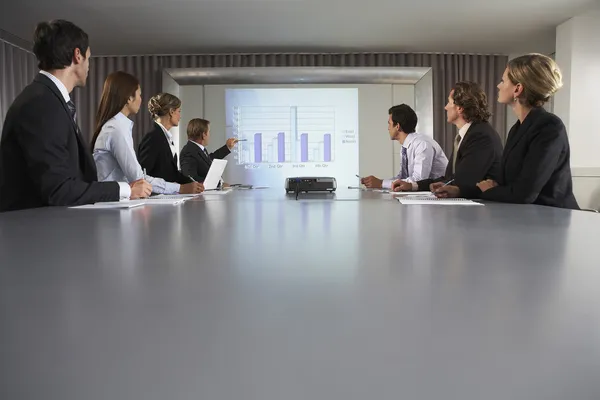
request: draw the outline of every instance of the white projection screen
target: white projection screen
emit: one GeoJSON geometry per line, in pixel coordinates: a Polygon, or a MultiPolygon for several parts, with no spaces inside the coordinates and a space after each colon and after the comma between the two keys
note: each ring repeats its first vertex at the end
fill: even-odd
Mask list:
{"type": "MultiPolygon", "coordinates": [[[[387,131],[388,110],[392,105],[405,103],[416,109],[420,119],[419,127],[431,125],[431,70],[426,68],[230,68],[165,70],[163,74],[163,90],[174,92],[182,99],[182,116],[179,129],[179,149],[187,142],[186,127],[192,118],[205,118],[211,122],[211,136],[208,150],[213,151],[222,146],[227,138],[235,137],[241,140],[227,157],[228,163],[224,177],[225,182],[282,188],[287,177],[309,176],[337,178],[338,187],[357,186],[359,176],[374,175],[385,179],[394,176],[400,164],[400,147],[390,140],[387,131]],[[427,114],[421,115],[416,105],[420,105],[427,114]],[[420,88],[415,91],[415,85],[420,82],[420,88]],[[423,99],[414,98],[418,92],[423,99]]],[[[434,132],[421,132],[432,136],[434,132]]]]}

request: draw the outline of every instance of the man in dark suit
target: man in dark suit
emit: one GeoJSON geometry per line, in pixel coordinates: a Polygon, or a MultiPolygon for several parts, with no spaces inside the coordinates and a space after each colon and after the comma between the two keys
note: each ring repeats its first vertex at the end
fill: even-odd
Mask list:
{"type": "Polygon", "coordinates": [[[440,178],[422,180],[414,184],[399,180],[395,181],[392,185],[393,191],[433,191],[449,182],[461,185],[473,185],[484,179],[497,179],[500,173],[500,164],[502,153],[502,145],[499,135],[488,122],[490,116],[486,95],[477,83],[470,82],[458,82],[451,91],[445,108],[448,122],[454,124],[459,130],[454,142],[453,151],[444,176],[440,178]]]}
{"type": "Polygon", "coordinates": [[[210,121],[198,118],[190,121],[187,128],[188,142],[183,148],[181,152],[181,172],[187,176],[190,176],[199,182],[204,181],[207,175],[213,159],[223,159],[231,152],[231,148],[236,144],[238,140],[233,138],[228,139],[225,145],[220,148],[213,153],[209,153],[206,148],[210,138],[210,121]]]}
{"type": "Polygon", "coordinates": [[[117,201],[122,198],[137,198],[149,195],[151,186],[143,181],[132,184],[112,182],[98,182],[95,165],[75,121],[75,106],[69,96],[74,87],[85,85],[89,68],[90,51],[87,34],[77,26],[67,21],[57,20],[38,24],[34,36],[34,51],[39,63],[40,72],[31,83],[17,97],[7,112],[0,143],[0,211],[6,211],[48,206],[71,206],[106,201],[117,201]]]}

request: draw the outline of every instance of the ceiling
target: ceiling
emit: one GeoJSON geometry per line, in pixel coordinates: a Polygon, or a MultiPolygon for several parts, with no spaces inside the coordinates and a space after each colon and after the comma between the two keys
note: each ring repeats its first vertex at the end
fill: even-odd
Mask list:
{"type": "Polygon", "coordinates": [[[443,52],[497,54],[509,54],[534,51],[550,52],[554,49],[555,29],[557,25],[595,5],[598,0],[480,0],[479,3],[463,0],[195,0],[13,0],[8,13],[7,0],[3,0],[0,28],[30,42],[37,21],[59,18],[71,20],[89,32],[93,54],[171,54],[241,52],[325,52],[354,51],[443,52]]]}

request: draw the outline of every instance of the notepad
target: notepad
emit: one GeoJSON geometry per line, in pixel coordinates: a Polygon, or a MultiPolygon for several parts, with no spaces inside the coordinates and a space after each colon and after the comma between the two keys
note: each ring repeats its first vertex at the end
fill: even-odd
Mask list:
{"type": "Polygon", "coordinates": [[[190,199],[190,197],[182,198],[166,198],[152,197],[148,199],[146,199],[146,205],[176,205],[181,204],[190,199]]]}
{"type": "Polygon", "coordinates": [[[161,194],[154,196],[150,197],[150,199],[188,199],[196,197],[202,196],[202,193],[197,193],[195,194],[161,194]]]}
{"type": "Polygon", "coordinates": [[[408,191],[404,192],[390,192],[391,195],[396,196],[428,196],[432,195],[432,192],[428,191],[408,191]]]}
{"type": "Polygon", "coordinates": [[[478,203],[468,199],[462,198],[438,198],[434,196],[408,196],[404,197],[398,197],[397,199],[401,204],[410,205],[470,205],[474,205],[483,206],[483,203],[478,203]]]}
{"type": "Polygon", "coordinates": [[[225,189],[221,190],[205,190],[203,193],[203,195],[207,196],[218,195],[224,195],[229,193],[233,190],[229,189],[225,189]]]}
{"type": "Polygon", "coordinates": [[[146,200],[122,200],[124,201],[108,202],[102,202],[91,204],[79,206],[69,207],[75,209],[128,209],[137,207],[142,206],[146,204],[146,200]]]}

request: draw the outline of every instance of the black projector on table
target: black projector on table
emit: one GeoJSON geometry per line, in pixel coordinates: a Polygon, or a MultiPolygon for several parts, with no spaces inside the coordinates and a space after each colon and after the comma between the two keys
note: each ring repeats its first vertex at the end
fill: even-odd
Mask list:
{"type": "Polygon", "coordinates": [[[335,177],[291,177],[290,178],[286,178],[285,185],[286,192],[296,193],[307,192],[331,192],[335,191],[337,186],[335,177]]]}

